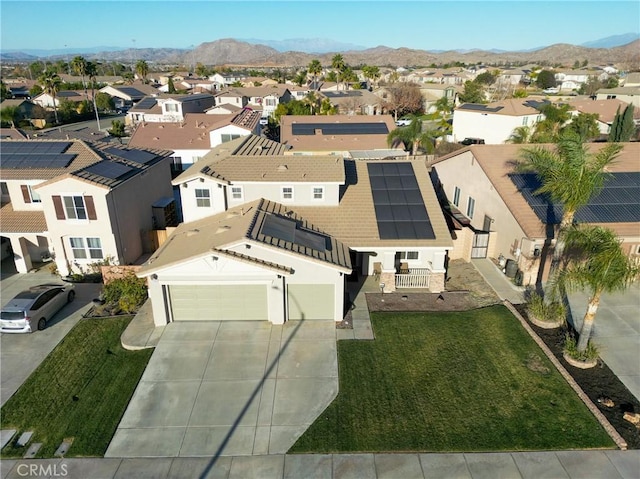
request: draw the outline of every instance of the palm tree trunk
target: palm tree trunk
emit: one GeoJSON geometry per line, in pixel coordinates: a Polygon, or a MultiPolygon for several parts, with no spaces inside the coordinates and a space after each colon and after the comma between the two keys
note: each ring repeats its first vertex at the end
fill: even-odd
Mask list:
{"type": "Polygon", "coordinates": [[[589,300],[587,309],[579,335],[579,341],[577,347],[577,351],[582,352],[586,350],[593,326],[595,317],[600,301],[601,291],[597,290],[589,300]]]}
{"type": "Polygon", "coordinates": [[[544,301],[548,306],[555,298],[555,285],[553,280],[557,274],[559,270],[565,247],[564,233],[573,223],[575,212],[571,211],[566,211],[561,221],[558,232],[549,273],[544,289],[544,301]]]}
{"type": "Polygon", "coordinates": [[[58,118],[56,100],[56,94],[52,95],[53,99],[54,113],[55,123],[57,124],[59,123],[58,118]]]}

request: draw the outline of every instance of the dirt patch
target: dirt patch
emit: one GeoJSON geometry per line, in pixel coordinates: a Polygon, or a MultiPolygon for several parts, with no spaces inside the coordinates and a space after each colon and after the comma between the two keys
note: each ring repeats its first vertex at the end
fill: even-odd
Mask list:
{"type": "Polygon", "coordinates": [[[367,304],[370,311],[464,311],[478,308],[478,302],[474,299],[469,291],[461,291],[449,292],[438,293],[386,293],[383,295],[380,293],[366,293],[367,304]]]}
{"type": "Polygon", "coordinates": [[[471,297],[476,304],[476,307],[484,307],[502,302],[495,292],[487,283],[482,276],[473,265],[462,260],[453,260],[448,263],[447,276],[445,286],[447,291],[468,291],[471,297]]]}

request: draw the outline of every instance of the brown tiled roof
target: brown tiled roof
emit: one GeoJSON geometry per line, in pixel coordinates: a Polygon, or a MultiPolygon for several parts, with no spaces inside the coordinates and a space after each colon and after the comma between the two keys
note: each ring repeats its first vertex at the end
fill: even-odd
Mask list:
{"type": "Polygon", "coordinates": [[[232,123],[237,114],[214,115],[202,113],[190,113],[185,116],[184,122],[147,122],[138,125],[129,141],[129,145],[135,147],[171,150],[182,149],[211,149],[209,132],[232,123]]]}
{"type": "MultiPolygon", "coordinates": [[[[85,142],[78,140],[63,141],[71,144],[64,154],[75,154],[77,155],[66,168],[3,168],[0,162],[0,174],[3,179],[18,180],[50,180],[66,173],[86,167],[101,160],[101,156],[94,151],[85,142]]],[[[61,142],[61,140],[41,140],[25,140],[31,142],[61,142]]],[[[26,141],[24,140],[3,140],[3,143],[14,141],[26,141]]],[[[0,154],[2,150],[2,146],[0,143],[0,154]]]]}
{"type": "MultiPolygon", "coordinates": [[[[0,138],[3,140],[7,140],[11,139],[18,140],[23,140],[27,139],[27,138],[22,131],[14,128],[0,128],[0,138]]],[[[0,146],[0,153],[1,151],[1,144],[0,146]]],[[[4,102],[9,101],[8,99],[4,102]]]]}
{"type": "MultiPolygon", "coordinates": [[[[518,192],[517,188],[508,175],[513,172],[513,162],[519,159],[521,148],[525,146],[539,146],[552,149],[556,145],[546,144],[544,145],[473,145],[435,160],[434,165],[437,170],[437,164],[465,152],[470,151],[526,235],[530,238],[546,238],[545,226],[537,216],[524,197],[518,192]]],[[[607,169],[611,172],[640,172],[640,143],[624,143],[624,148],[615,161],[607,169]]],[[[620,236],[640,236],[640,223],[607,223],[600,225],[610,228],[620,236]]],[[[600,150],[607,143],[588,143],[590,150],[594,152],[600,150]]]]}
{"type": "MultiPolygon", "coordinates": [[[[612,123],[619,108],[621,114],[628,105],[627,103],[617,99],[604,99],[600,100],[584,99],[569,102],[569,105],[578,112],[590,114],[598,114],[600,121],[608,124],[612,123]]],[[[640,119],[640,110],[634,108],[634,119],[640,119]]]]}
{"type": "Polygon", "coordinates": [[[283,155],[285,151],[289,150],[290,146],[253,134],[241,138],[240,146],[233,151],[233,155],[273,156],[276,155],[283,155]]]}
{"type": "Polygon", "coordinates": [[[498,115],[519,116],[539,114],[538,110],[526,104],[527,99],[506,99],[499,101],[493,102],[482,106],[488,109],[494,109],[499,108],[499,110],[495,111],[472,110],[472,109],[465,108],[466,103],[455,109],[467,112],[482,114],[489,113],[498,115]]]}
{"type": "Polygon", "coordinates": [[[46,220],[43,211],[14,211],[11,202],[1,206],[0,211],[0,231],[3,233],[41,233],[47,230],[46,220]]]}
{"type": "MultiPolygon", "coordinates": [[[[431,246],[438,247],[452,247],[452,240],[437,199],[424,160],[409,160],[412,165],[436,239],[412,239],[382,240],[379,235],[367,165],[370,161],[352,160],[345,160],[347,183],[338,206],[300,207],[294,208],[297,213],[306,218],[316,226],[353,248],[380,247],[380,246],[399,247],[431,246]]],[[[395,160],[404,162],[408,160],[395,160]]]]}
{"type": "MultiPolygon", "coordinates": [[[[328,238],[332,246],[323,252],[264,235],[263,229],[265,217],[270,214],[280,214],[284,216],[288,209],[281,205],[260,199],[213,216],[188,223],[182,223],[142,267],[138,274],[146,275],[187,260],[211,255],[215,253],[225,253],[236,260],[249,261],[280,272],[291,271],[289,267],[253,258],[248,254],[239,254],[228,249],[245,241],[257,243],[275,249],[304,257],[311,261],[332,265],[349,272],[351,267],[348,248],[333,238],[328,238]]],[[[317,228],[296,215],[288,216],[301,221],[304,228],[318,232],[317,228]]]]}
{"type": "Polygon", "coordinates": [[[356,135],[352,134],[338,135],[324,135],[320,134],[308,135],[293,135],[292,125],[296,123],[340,123],[344,124],[375,123],[385,123],[389,132],[396,128],[392,115],[351,115],[309,116],[287,115],[281,117],[281,142],[292,146],[294,150],[313,151],[334,151],[380,149],[388,149],[387,134],[378,134],[356,135]]]}
{"type": "Polygon", "coordinates": [[[234,125],[247,130],[252,131],[255,129],[262,115],[260,111],[256,111],[249,109],[243,109],[235,115],[231,122],[234,125]]]}

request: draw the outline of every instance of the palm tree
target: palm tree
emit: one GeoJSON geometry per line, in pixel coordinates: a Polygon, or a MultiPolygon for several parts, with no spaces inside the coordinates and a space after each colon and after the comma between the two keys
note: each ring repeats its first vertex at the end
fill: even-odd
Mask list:
{"type": "Polygon", "coordinates": [[[625,290],[638,275],[640,270],[621,248],[621,243],[611,230],[597,226],[576,226],[566,231],[566,244],[569,254],[567,260],[567,266],[558,276],[558,285],[570,291],[589,289],[590,295],[586,312],[584,316],[579,336],[577,350],[582,353],[587,348],[602,293],[608,293],[625,290]]]}
{"type": "Polygon", "coordinates": [[[59,91],[62,81],[58,74],[51,70],[47,70],[39,77],[39,82],[43,88],[43,91],[50,95],[53,99],[53,103],[55,120],[56,124],[58,123],[58,117],[56,100],[56,96],[59,91]]]}
{"type": "Polygon", "coordinates": [[[87,62],[86,71],[90,81],[91,85],[92,97],[93,107],[95,112],[98,128],[100,131],[100,122],[98,110],[96,102],[95,87],[96,83],[97,69],[97,64],[94,62],[87,62]]]}
{"type": "Polygon", "coordinates": [[[4,106],[0,111],[0,115],[1,119],[5,122],[10,123],[12,128],[15,128],[15,123],[19,120],[21,115],[20,110],[18,106],[4,106]]]}
{"type": "Polygon", "coordinates": [[[72,59],[71,64],[73,70],[76,74],[81,76],[86,99],[88,100],[88,95],[86,82],[85,77],[87,74],[87,62],[85,58],[81,56],[77,56],[72,59]]]}
{"type": "Polygon", "coordinates": [[[319,60],[315,59],[310,62],[310,63],[308,67],[308,72],[313,75],[314,86],[312,87],[317,90],[317,77],[322,71],[322,66],[319,60]]]}
{"type": "Polygon", "coordinates": [[[519,144],[526,144],[531,143],[532,138],[534,131],[530,126],[521,126],[515,128],[512,133],[510,137],[507,141],[508,143],[519,144]]]}
{"type": "Polygon", "coordinates": [[[303,100],[304,103],[309,105],[310,109],[310,115],[317,115],[318,110],[320,106],[321,101],[314,91],[310,91],[307,95],[303,100]]]}
{"type": "Polygon", "coordinates": [[[408,126],[396,128],[387,135],[387,142],[390,147],[393,146],[399,142],[403,143],[406,149],[410,149],[415,157],[419,146],[429,154],[435,149],[434,140],[441,134],[434,130],[422,132],[422,120],[416,115],[410,115],[411,122],[408,126]]]}
{"type": "Polygon", "coordinates": [[[338,90],[340,89],[340,82],[343,70],[346,68],[346,64],[342,55],[341,54],[337,54],[333,56],[331,65],[336,71],[336,79],[338,90]]]}
{"type": "MultiPolygon", "coordinates": [[[[550,272],[550,279],[558,272],[560,261],[565,248],[564,233],[573,223],[576,212],[588,203],[595,194],[600,191],[607,177],[606,167],[613,162],[623,147],[618,144],[607,144],[595,152],[591,153],[578,134],[570,130],[562,133],[554,150],[541,147],[524,148],[521,152],[521,162],[516,165],[517,170],[534,172],[543,184],[534,194],[548,194],[554,203],[560,203],[563,207],[563,214],[559,227],[550,272]]],[[[545,290],[545,301],[548,305],[553,298],[552,281],[548,281],[545,290]]]]}
{"type": "Polygon", "coordinates": [[[146,77],[149,72],[149,68],[147,62],[143,60],[139,60],[136,64],[135,69],[137,74],[142,78],[143,82],[147,83],[146,82],[146,77]]]}

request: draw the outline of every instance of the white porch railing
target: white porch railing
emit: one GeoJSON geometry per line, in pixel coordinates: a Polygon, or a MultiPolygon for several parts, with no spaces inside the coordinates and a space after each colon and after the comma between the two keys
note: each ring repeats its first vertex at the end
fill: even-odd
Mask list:
{"type": "Polygon", "coordinates": [[[410,268],[407,273],[395,274],[395,288],[429,288],[431,272],[428,268],[410,268]]]}

